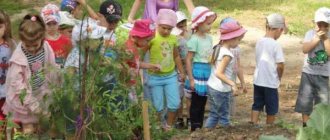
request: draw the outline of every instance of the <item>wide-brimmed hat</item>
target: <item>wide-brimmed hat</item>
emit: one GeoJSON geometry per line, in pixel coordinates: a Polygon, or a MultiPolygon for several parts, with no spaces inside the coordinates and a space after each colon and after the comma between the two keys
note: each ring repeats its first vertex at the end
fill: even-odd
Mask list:
{"type": "Polygon", "coordinates": [[[220,34],[221,32],[220,40],[229,40],[234,38],[239,37],[246,33],[248,31],[242,27],[235,19],[231,18],[225,18],[225,20],[224,18],[220,24],[220,34]]]}
{"type": "Polygon", "coordinates": [[[211,16],[215,16],[214,20],[215,22],[216,17],[216,13],[212,11],[210,11],[207,7],[201,6],[199,6],[195,8],[192,13],[192,23],[191,28],[194,29],[201,23],[203,23],[206,19],[207,17],[211,16]]]}

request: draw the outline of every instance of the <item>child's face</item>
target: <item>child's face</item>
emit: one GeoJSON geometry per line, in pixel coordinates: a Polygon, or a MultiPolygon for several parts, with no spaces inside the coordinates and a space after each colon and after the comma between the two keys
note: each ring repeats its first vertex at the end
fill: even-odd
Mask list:
{"type": "Polygon", "coordinates": [[[76,8],[71,11],[73,12],[71,12],[74,17],[74,18],[78,19],[82,18],[83,14],[82,5],[77,5],[77,7],[76,8]]]}
{"type": "Polygon", "coordinates": [[[35,54],[41,49],[43,40],[41,39],[37,39],[39,40],[31,41],[23,41],[23,45],[24,47],[29,53],[34,55],[35,54]]]}
{"type": "Polygon", "coordinates": [[[166,37],[170,35],[173,28],[172,26],[163,24],[159,24],[157,27],[157,30],[160,35],[164,37],[166,37]]]}
{"type": "Polygon", "coordinates": [[[111,22],[112,23],[107,22],[107,21],[104,15],[103,15],[99,13],[98,14],[100,18],[99,21],[100,21],[99,25],[107,28],[108,31],[112,31],[116,29],[117,25],[118,27],[119,20],[111,22]]]}
{"type": "Polygon", "coordinates": [[[73,28],[67,28],[59,30],[60,33],[70,38],[72,37],[72,32],[73,28]]]}
{"type": "Polygon", "coordinates": [[[134,39],[135,44],[136,42],[137,47],[142,48],[148,47],[148,46],[150,42],[154,37],[155,36],[151,36],[151,37],[142,38],[138,37],[133,37],[134,39]]]}
{"type": "Polygon", "coordinates": [[[316,25],[319,30],[322,31],[328,32],[329,30],[329,24],[325,22],[317,22],[316,25]]]}
{"type": "Polygon", "coordinates": [[[59,25],[58,24],[56,21],[50,21],[52,22],[48,22],[46,25],[46,29],[47,33],[54,33],[58,32],[59,25]]]}
{"type": "Polygon", "coordinates": [[[244,37],[244,34],[240,36],[232,39],[228,40],[228,44],[230,48],[236,48],[244,37]]]}
{"type": "Polygon", "coordinates": [[[205,21],[198,26],[198,31],[205,33],[209,32],[211,30],[212,24],[213,23],[215,18],[217,17],[213,16],[208,16],[205,21]]]}
{"type": "Polygon", "coordinates": [[[2,39],[4,37],[5,31],[5,24],[0,24],[0,38],[2,39]]]}
{"type": "Polygon", "coordinates": [[[108,23],[107,28],[108,31],[112,31],[115,30],[118,25],[119,21],[114,21],[116,22],[108,23]]]}
{"type": "Polygon", "coordinates": [[[184,20],[182,21],[177,24],[177,28],[183,31],[183,34],[186,30],[187,32],[187,20],[184,20]]]}

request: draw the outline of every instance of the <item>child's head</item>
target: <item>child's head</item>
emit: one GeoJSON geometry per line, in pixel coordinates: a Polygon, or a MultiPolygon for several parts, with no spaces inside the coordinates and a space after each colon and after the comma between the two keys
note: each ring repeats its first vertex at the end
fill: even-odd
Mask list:
{"type": "Polygon", "coordinates": [[[134,42],[137,46],[138,47],[142,48],[148,46],[149,42],[153,39],[155,32],[155,26],[153,22],[152,24],[152,21],[148,19],[141,19],[143,20],[139,20],[135,21],[134,25],[132,29],[129,33],[129,34],[134,42]]]}
{"type": "Polygon", "coordinates": [[[75,18],[79,19],[82,15],[82,6],[75,0],[62,0],[61,5],[61,11],[66,11],[73,15],[75,18]]]}
{"type": "Polygon", "coordinates": [[[39,51],[42,46],[45,36],[46,28],[44,23],[40,16],[36,15],[26,15],[21,23],[20,22],[19,29],[19,37],[22,42],[22,44],[27,51],[33,54],[39,51]]]}
{"type": "Polygon", "coordinates": [[[246,32],[246,31],[235,19],[228,17],[226,18],[224,18],[220,23],[220,31],[221,35],[220,38],[221,42],[225,45],[227,45],[232,48],[238,47],[237,46],[243,37],[246,32]]]}
{"type": "Polygon", "coordinates": [[[5,39],[3,40],[7,40],[11,38],[12,37],[11,33],[11,29],[10,26],[11,26],[9,17],[4,11],[0,10],[0,38],[5,39]]]}
{"type": "Polygon", "coordinates": [[[207,8],[203,6],[199,6],[195,8],[192,13],[192,23],[191,28],[196,31],[204,33],[206,33],[210,31],[212,23],[214,22],[217,17],[216,13],[215,13],[211,11],[207,8]]]}
{"type": "Polygon", "coordinates": [[[107,26],[107,30],[110,31],[114,30],[117,26],[120,20],[121,20],[122,14],[122,7],[117,1],[111,0],[107,0],[103,2],[100,7],[99,12],[100,13],[103,15],[106,20],[108,25],[107,26]]]}
{"type": "Polygon", "coordinates": [[[41,16],[43,19],[43,20],[46,25],[46,32],[49,34],[54,34],[58,32],[60,19],[59,10],[59,9],[56,5],[52,4],[47,4],[46,6],[42,8],[41,12],[41,16]]]}
{"type": "Polygon", "coordinates": [[[173,28],[172,33],[174,35],[183,35],[187,30],[187,19],[188,19],[186,15],[181,11],[177,11],[176,13],[177,19],[177,23],[175,28],[173,28]]]}
{"type": "Polygon", "coordinates": [[[157,26],[157,30],[160,36],[166,37],[170,35],[173,28],[176,27],[177,19],[176,13],[172,10],[168,9],[160,9],[158,13],[156,22],[157,26]]]}
{"type": "Polygon", "coordinates": [[[322,7],[318,9],[315,13],[314,21],[316,24],[316,28],[320,30],[328,32],[329,31],[330,17],[330,9],[325,7],[322,7]]]}
{"type": "Polygon", "coordinates": [[[280,37],[283,32],[286,33],[287,31],[287,29],[284,16],[281,15],[281,14],[273,13],[275,14],[271,14],[266,17],[266,32],[267,34],[271,34],[271,36],[273,36],[276,41],[279,37],[280,37]]]}
{"type": "Polygon", "coordinates": [[[60,13],[59,11],[60,19],[61,19],[59,25],[59,32],[64,35],[71,38],[72,34],[73,27],[74,27],[76,23],[74,18],[69,13],[65,11],[61,11],[60,13]]]}

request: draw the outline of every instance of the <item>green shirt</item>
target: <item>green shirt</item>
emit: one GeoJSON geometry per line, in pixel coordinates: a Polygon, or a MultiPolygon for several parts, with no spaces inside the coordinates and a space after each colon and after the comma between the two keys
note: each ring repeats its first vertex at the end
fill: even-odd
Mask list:
{"type": "Polygon", "coordinates": [[[204,38],[200,37],[195,34],[193,34],[190,39],[189,39],[187,43],[188,49],[188,51],[193,52],[194,52],[193,62],[208,63],[210,62],[212,56],[213,46],[212,42],[212,38],[210,35],[206,35],[206,37],[204,38]]]}
{"type": "Polygon", "coordinates": [[[160,76],[172,74],[175,69],[175,63],[173,54],[175,46],[176,47],[178,47],[178,41],[176,36],[172,35],[171,35],[167,37],[163,37],[157,33],[154,39],[150,41],[150,63],[153,64],[159,64],[162,66],[161,67],[160,71],[156,72],[148,71],[149,74],[158,75],[160,76]]]}

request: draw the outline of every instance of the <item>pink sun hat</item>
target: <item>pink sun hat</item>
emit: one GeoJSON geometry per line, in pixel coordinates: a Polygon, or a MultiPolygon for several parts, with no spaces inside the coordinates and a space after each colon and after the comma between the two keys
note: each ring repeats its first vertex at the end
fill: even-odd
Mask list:
{"type": "Polygon", "coordinates": [[[191,28],[194,29],[201,23],[203,23],[206,19],[207,17],[211,16],[215,16],[214,20],[212,21],[215,21],[217,17],[216,13],[210,10],[206,7],[202,6],[199,6],[195,8],[194,9],[192,13],[192,21],[191,28]]]}
{"type": "Polygon", "coordinates": [[[230,21],[223,23],[220,25],[220,34],[221,32],[220,40],[229,40],[240,36],[246,33],[248,31],[242,27],[236,20],[230,20],[230,21]]]}
{"type": "Polygon", "coordinates": [[[155,33],[155,24],[149,19],[142,19],[140,20],[135,21],[134,25],[132,29],[129,33],[131,36],[136,36],[142,38],[153,36],[155,33]]]}
{"type": "Polygon", "coordinates": [[[160,9],[158,13],[158,14],[156,22],[158,24],[162,24],[172,26],[172,27],[176,27],[177,20],[177,16],[175,12],[173,10],[167,9],[160,9]]]}

